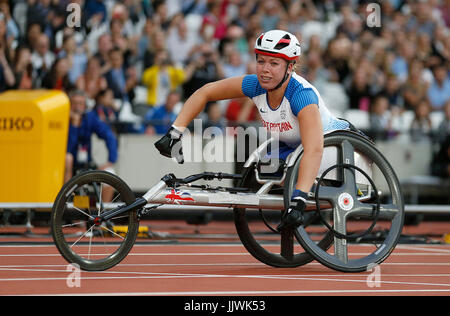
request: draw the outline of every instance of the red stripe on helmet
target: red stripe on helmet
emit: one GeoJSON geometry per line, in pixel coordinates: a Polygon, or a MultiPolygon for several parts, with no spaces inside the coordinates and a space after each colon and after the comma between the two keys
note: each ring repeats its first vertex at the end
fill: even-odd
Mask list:
{"type": "Polygon", "coordinates": [[[289,44],[291,40],[289,39],[282,39],[284,38],[280,39],[278,43],[277,44],[285,43],[289,44]]]}
{"type": "Polygon", "coordinates": [[[255,53],[257,54],[268,55],[266,56],[276,57],[288,60],[294,60],[299,56],[290,57],[284,54],[280,53],[274,53],[267,51],[256,49],[255,48],[255,53]]]}

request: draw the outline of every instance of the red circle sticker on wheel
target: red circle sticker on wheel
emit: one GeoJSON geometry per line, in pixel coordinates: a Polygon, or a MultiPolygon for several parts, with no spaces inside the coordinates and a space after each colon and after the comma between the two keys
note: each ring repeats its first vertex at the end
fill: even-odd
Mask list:
{"type": "Polygon", "coordinates": [[[344,192],[339,196],[338,201],[339,207],[343,210],[348,211],[352,209],[354,204],[354,201],[352,197],[349,193],[344,192]]]}

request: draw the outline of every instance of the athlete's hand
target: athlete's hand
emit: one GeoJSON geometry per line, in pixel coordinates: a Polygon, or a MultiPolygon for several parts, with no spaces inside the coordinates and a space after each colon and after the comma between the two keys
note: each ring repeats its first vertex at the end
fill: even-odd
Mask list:
{"type": "Polygon", "coordinates": [[[182,141],[181,143],[182,132],[178,130],[172,126],[166,134],[159,140],[155,143],[155,147],[159,150],[160,154],[166,157],[170,158],[175,157],[178,163],[183,164],[184,160],[182,148],[182,141]]]}
{"type": "Polygon", "coordinates": [[[299,190],[295,190],[292,196],[289,208],[284,213],[280,223],[277,228],[278,231],[282,231],[284,229],[294,229],[298,227],[303,221],[303,212],[306,208],[306,203],[307,193],[303,192],[299,190]]]}

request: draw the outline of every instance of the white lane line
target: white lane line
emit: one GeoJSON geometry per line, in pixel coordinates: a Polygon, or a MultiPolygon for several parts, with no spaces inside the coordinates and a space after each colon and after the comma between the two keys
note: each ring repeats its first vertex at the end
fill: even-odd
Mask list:
{"type": "MultiPolygon", "coordinates": [[[[194,266],[192,267],[201,266],[259,266],[266,267],[266,265],[259,262],[239,263],[229,262],[231,263],[223,262],[221,263],[135,263],[121,263],[115,266],[114,269],[122,267],[176,267],[181,266],[185,267],[194,266]]],[[[57,271],[66,272],[66,268],[69,264],[41,264],[37,265],[33,264],[31,265],[0,265],[0,270],[8,271],[9,269],[26,268],[34,269],[37,268],[64,268],[64,270],[54,270],[57,271]]],[[[390,265],[449,265],[449,263],[390,263],[386,262],[381,264],[381,266],[390,265]]],[[[450,274],[395,274],[383,273],[383,275],[400,276],[450,276],[450,274]]],[[[349,274],[345,273],[332,275],[325,275],[321,274],[315,276],[341,276],[364,275],[370,272],[363,272],[356,274],[349,274]]],[[[91,273],[119,272],[121,272],[111,270],[107,271],[88,272],[91,273]]],[[[307,265],[321,265],[316,262],[312,262],[307,265]]],[[[308,275],[300,274],[300,276],[312,276],[308,275]]]]}
{"type": "MultiPolygon", "coordinates": [[[[439,252],[450,253],[450,250],[447,245],[442,245],[445,247],[438,249],[434,248],[430,248],[432,247],[431,245],[427,246],[428,245],[415,246],[401,245],[397,245],[396,248],[397,249],[412,250],[416,250],[434,252],[439,252]]],[[[437,246],[435,245],[434,245],[432,246],[437,246]]]]}
{"type": "MultiPolygon", "coordinates": [[[[244,248],[242,244],[238,243],[228,244],[182,244],[163,243],[153,244],[142,244],[136,243],[132,248],[159,247],[178,247],[182,248],[195,247],[199,247],[203,248],[208,247],[218,248],[227,247],[233,247],[244,248]]],[[[419,250],[434,252],[450,252],[450,245],[446,244],[432,245],[425,244],[418,246],[414,246],[403,244],[398,244],[394,249],[419,250]]],[[[0,243],[0,248],[49,248],[56,249],[56,246],[54,244],[44,245],[35,244],[27,245],[14,245],[16,244],[2,245],[0,243]]],[[[357,244],[349,246],[352,248],[356,248],[360,247],[365,248],[374,248],[374,244],[357,244]]],[[[268,248],[273,247],[277,248],[280,245],[274,245],[268,244],[263,246],[268,248]]],[[[99,244],[95,247],[109,247],[112,245],[103,245],[99,244]]]]}
{"type": "MultiPolygon", "coordinates": [[[[250,256],[250,254],[246,252],[239,253],[235,252],[231,252],[223,253],[225,252],[216,253],[183,253],[169,252],[167,253],[130,253],[126,256],[250,256]]],[[[27,254],[0,254],[0,257],[61,257],[61,254],[46,254],[38,253],[36,254],[31,253],[27,254]]],[[[414,253],[397,253],[393,252],[390,256],[450,256],[450,253],[422,253],[418,252],[414,253]]],[[[364,256],[369,255],[369,253],[349,253],[350,256],[364,256]]],[[[109,256],[111,253],[104,253],[92,254],[90,255],[97,256],[109,256]]],[[[79,256],[86,256],[88,255],[83,253],[79,256]]]]}
{"type": "MultiPolygon", "coordinates": [[[[243,255],[250,256],[250,254],[244,252],[242,253],[130,253],[126,256],[241,256],[243,255]]],[[[4,254],[0,256],[1,257],[56,257],[61,257],[61,254],[4,254]]],[[[93,256],[108,256],[112,253],[100,253],[98,254],[90,254],[93,256]]],[[[81,256],[84,256],[88,254],[78,254],[81,256]]]]}
{"type": "MultiPolygon", "coordinates": [[[[80,280],[97,279],[130,279],[153,278],[239,278],[262,279],[289,280],[325,281],[330,282],[344,282],[363,283],[367,284],[367,279],[336,279],[320,277],[303,276],[263,275],[233,275],[209,274],[175,273],[153,272],[116,271],[104,271],[100,274],[125,274],[132,275],[126,277],[96,276],[88,277],[80,275],[80,280]]],[[[435,286],[450,287],[450,284],[435,283],[390,281],[380,280],[380,284],[395,284],[404,285],[427,286],[435,286]]],[[[35,281],[55,280],[67,279],[65,278],[55,278],[12,278],[0,279],[0,281],[35,281]]],[[[60,270],[38,269],[5,269],[9,271],[46,272],[65,272],[60,270]]],[[[359,275],[352,275],[357,277],[359,275]]]]}
{"type": "Polygon", "coordinates": [[[409,290],[396,289],[392,290],[304,290],[282,291],[207,291],[175,292],[129,292],[101,293],[61,294],[39,294],[39,296],[127,296],[196,296],[217,295],[221,296],[234,295],[239,295],[243,296],[250,295],[275,295],[304,294],[308,295],[313,294],[356,294],[369,293],[373,294],[382,293],[427,293],[446,292],[450,292],[450,289],[431,289],[409,290]]]}

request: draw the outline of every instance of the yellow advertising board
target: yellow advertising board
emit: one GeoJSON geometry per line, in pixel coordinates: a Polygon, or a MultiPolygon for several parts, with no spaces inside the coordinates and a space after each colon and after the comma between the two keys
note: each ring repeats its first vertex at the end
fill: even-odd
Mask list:
{"type": "Polygon", "coordinates": [[[22,91],[10,91],[0,94],[0,202],[35,202],[44,203],[53,202],[63,183],[64,176],[65,156],[67,144],[69,120],[70,103],[66,94],[60,91],[48,90],[36,90],[22,91]]]}

